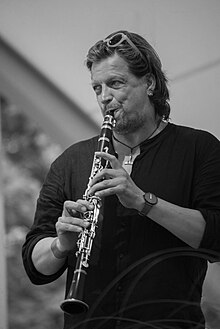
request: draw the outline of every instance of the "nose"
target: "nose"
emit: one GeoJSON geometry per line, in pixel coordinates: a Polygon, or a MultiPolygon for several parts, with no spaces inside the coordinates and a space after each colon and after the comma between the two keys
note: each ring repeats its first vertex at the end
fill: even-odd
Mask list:
{"type": "Polygon", "coordinates": [[[102,85],[101,100],[102,104],[106,104],[110,102],[111,101],[113,97],[111,93],[111,88],[107,87],[109,86],[104,85],[103,87],[102,85]]]}

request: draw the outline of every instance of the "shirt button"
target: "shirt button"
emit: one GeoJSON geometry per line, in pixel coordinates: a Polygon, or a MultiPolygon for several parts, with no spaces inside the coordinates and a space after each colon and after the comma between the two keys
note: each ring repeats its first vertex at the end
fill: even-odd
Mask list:
{"type": "Polygon", "coordinates": [[[116,322],[116,326],[120,326],[121,322],[122,321],[118,320],[116,322]]]}
{"type": "Polygon", "coordinates": [[[118,291],[121,291],[122,290],[122,286],[120,284],[117,288],[118,291]]]}
{"type": "Polygon", "coordinates": [[[124,256],[124,254],[122,253],[121,254],[120,252],[119,257],[121,260],[124,256]]]}

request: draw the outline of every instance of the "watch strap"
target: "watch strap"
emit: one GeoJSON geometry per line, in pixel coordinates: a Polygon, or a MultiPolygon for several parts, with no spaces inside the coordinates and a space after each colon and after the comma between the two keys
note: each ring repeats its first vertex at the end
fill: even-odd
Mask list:
{"type": "Polygon", "coordinates": [[[151,209],[153,205],[152,205],[148,203],[144,200],[145,202],[144,206],[140,212],[139,210],[139,215],[143,216],[147,216],[147,215],[151,209]]]}

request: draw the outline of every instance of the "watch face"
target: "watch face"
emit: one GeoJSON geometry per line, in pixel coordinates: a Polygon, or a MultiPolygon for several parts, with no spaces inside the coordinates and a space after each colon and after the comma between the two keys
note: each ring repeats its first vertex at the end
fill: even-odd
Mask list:
{"type": "Polygon", "coordinates": [[[145,193],[144,197],[145,201],[151,204],[152,205],[153,205],[157,204],[158,200],[157,198],[153,193],[149,192],[147,193],[145,193]]]}

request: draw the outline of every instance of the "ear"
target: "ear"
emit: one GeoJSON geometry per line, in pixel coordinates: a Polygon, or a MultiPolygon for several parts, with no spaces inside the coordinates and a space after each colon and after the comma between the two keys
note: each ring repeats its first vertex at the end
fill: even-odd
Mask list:
{"type": "Polygon", "coordinates": [[[146,76],[147,88],[147,92],[149,96],[152,96],[155,88],[156,86],[156,80],[154,76],[155,75],[153,75],[149,73],[146,76]]]}

